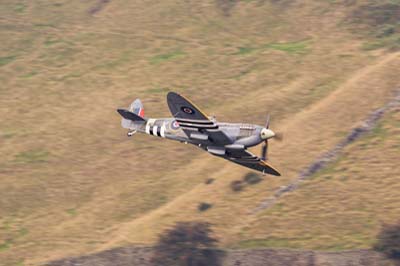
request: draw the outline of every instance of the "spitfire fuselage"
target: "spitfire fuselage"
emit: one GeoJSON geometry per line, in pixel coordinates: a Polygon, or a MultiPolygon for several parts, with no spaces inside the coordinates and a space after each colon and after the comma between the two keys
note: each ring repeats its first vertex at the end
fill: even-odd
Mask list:
{"type": "MultiPolygon", "coordinates": [[[[169,139],[192,144],[199,146],[205,149],[210,146],[213,146],[213,141],[207,134],[200,131],[193,131],[188,137],[185,133],[177,121],[173,118],[163,118],[151,119],[151,118],[146,121],[132,123],[131,129],[138,132],[169,139]]],[[[260,136],[260,132],[264,127],[256,125],[239,123],[232,123],[216,122],[216,126],[230,138],[233,143],[231,146],[238,145],[246,148],[254,146],[264,141],[260,136]]]]}

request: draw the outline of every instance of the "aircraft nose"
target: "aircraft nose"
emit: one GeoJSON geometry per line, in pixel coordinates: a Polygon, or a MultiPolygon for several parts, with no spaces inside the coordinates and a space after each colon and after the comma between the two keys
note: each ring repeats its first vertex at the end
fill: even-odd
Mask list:
{"type": "Polygon", "coordinates": [[[262,139],[265,140],[271,138],[275,136],[275,134],[272,130],[265,128],[262,129],[260,134],[262,139]]]}

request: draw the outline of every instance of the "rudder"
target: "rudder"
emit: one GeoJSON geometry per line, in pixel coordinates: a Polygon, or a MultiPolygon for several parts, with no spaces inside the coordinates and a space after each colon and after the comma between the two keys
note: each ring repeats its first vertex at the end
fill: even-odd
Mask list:
{"type": "Polygon", "coordinates": [[[130,106],[129,111],[130,111],[135,114],[143,118],[144,118],[144,107],[140,99],[136,99],[135,102],[134,100],[130,106]]]}

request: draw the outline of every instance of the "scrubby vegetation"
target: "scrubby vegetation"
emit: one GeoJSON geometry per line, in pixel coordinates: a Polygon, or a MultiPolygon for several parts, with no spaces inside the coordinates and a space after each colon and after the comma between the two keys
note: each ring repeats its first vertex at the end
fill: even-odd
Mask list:
{"type": "Polygon", "coordinates": [[[244,176],[242,180],[235,180],[230,183],[230,187],[232,191],[237,192],[238,192],[244,189],[246,185],[253,185],[258,183],[262,181],[262,179],[260,175],[254,172],[250,172],[245,175],[244,176]]]}
{"type": "Polygon", "coordinates": [[[164,232],[160,237],[153,255],[152,261],[155,266],[175,265],[176,266],[217,266],[221,265],[220,260],[222,253],[215,250],[217,241],[217,239],[213,237],[211,227],[209,223],[193,222],[179,222],[171,229],[164,232]]]}
{"type": "Polygon", "coordinates": [[[251,185],[256,184],[262,181],[262,179],[260,175],[256,173],[252,172],[250,172],[246,174],[243,179],[246,183],[251,185]]]}
{"type": "Polygon", "coordinates": [[[213,178],[209,178],[207,179],[203,182],[207,185],[211,184],[216,180],[213,178]]]}
{"type": "Polygon", "coordinates": [[[244,185],[243,181],[239,180],[235,180],[230,183],[230,188],[231,186],[232,191],[237,192],[241,191],[242,189],[243,191],[244,185]]]}
{"type": "Polygon", "coordinates": [[[374,248],[378,251],[383,252],[388,258],[398,260],[400,263],[400,222],[396,223],[398,224],[385,224],[382,228],[377,238],[378,240],[374,248]]]}
{"type": "Polygon", "coordinates": [[[372,37],[372,40],[366,42],[363,47],[365,49],[374,49],[386,47],[393,49],[400,49],[400,1],[370,1],[361,5],[352,12],[349,19],[353,24],[356,30],[372,37]]]}
{"type": "Polygon", "coordinates": [[[205,211],[212,207],[212,204],[204,202],[200,203],[198,206],[198,210],[202,212],[203,211],[205,211]]]}

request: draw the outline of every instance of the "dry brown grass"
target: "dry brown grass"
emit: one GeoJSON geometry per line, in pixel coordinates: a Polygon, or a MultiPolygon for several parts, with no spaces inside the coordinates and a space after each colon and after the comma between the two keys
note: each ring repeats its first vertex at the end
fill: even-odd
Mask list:
{"type": "MultiPolygon", "coordinates": [[[[2,1],[0,12],[1,29],[0,80],[0,228],[0,261],[7,265],[19,263],[33,264],[74,254],[80,254],[127,243],[152,243],[159,232],[176,221],[197,219],[212,222],[224,245],[233,245],[242,240],[272,235],[256,222],[267,218],[267,214],[255,217],[248,213],[262,200],[291,179],[317,156],[337,142],[341,136],[370,110],[384,103],[399,80],[397,73],[399,62],[398,54],[387,54],[383,51],[361,51],[362,41],[340,25],[350,8],[339,4],[309,1],[287,5],[267,2],[239,1],[225,16],[214,1],[111,1],[95,14],[89,12],[98,1],[72,1],[58,0],[33,2],[2,1]],[[127,105],[136,97],[142,97],[148,116],[169,116],[164,93],[169,89],[179,90],[220,120],[244,121],[262,124],[267,111],[272,113],[274,128],[285,129],[285,143],[274,143],[271,147],[271,162],[284,172],[282,179],[269,178],[255,186],[248,186],[239,194],[231,192],[229,185],[231,181],[241,179],[247,170],[202,153],[193,147],[145,136],[127,139],[120,127],[116,107],[127,105]],[[206,198],[214,207],[200,214],[196,206],[206,198]],[[201,182],[206,178],[217,178],[210,186],[201,182]]],[[[274,236],[284,230],[289,223],[275,224],[274,236]]],[[[304,199],[306,207],[314,202],[304,199]]],[[[310,241],[304,247],[318,244],[310,241]]],[[[334,230],[329,239],[336,238],[334,230]]]]}
{"type": "Polygon", "coordinates": [[[360,248],[370,248],[376,241],[376,237],[383,223],[392,223],[398,221],[399,209],[400,189],[398,181],[400,174],[398,166],[400,112],[396,110],[387,114],[375,130],[345,149],[342,156],[327,168],[303,183],[300,189],[286,196],[271,209],[259,214],[243,231],[241,237],[248,240],[242,241],[238,246],[247,247],[263,246],[337,250],[360,248]]]}

